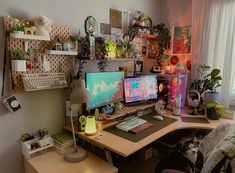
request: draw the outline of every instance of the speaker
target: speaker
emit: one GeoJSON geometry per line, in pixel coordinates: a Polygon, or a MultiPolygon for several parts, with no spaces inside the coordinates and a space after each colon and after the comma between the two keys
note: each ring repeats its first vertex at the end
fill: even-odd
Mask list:
{"type": "Polygon", "coordinates": [[[78,129],[80,132],[84,132],[85,130],[86,121],[86,117],[84,116],[80,116],[78,120],[78,129]]]}
{"type": "Polygon", "coordinates": [[[15,96],[11,96],[3,100],[3,102],[10,112],[14,112],[20,109],[21,107],[21,106],[17,100],[15,96]]]}

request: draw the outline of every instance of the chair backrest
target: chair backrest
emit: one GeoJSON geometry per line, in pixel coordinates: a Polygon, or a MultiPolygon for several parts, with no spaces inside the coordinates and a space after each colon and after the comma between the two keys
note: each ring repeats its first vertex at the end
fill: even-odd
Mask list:
{"type": "Polygon", "coordinates": [[[202,153],[203,157],[203,166],[201,172],[201,173],[205,173],[212,172],[213,169],[219,164],[221,164],[221,161],[225,158],[234,158],[235,156],[235,123],[224,123],[220,125],[216,128],[217,129],[212,130],[203,140],[199,145],[199,151],[202,153]]]}

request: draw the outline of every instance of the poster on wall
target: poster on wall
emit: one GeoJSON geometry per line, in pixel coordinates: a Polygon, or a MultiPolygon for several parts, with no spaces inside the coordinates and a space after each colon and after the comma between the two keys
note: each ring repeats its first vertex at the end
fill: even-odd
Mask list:
{"type": "Polygon", "coordinates": [[[110,9],[110,24],[112,28],[117,28],[122,29],[122,11],[121,11],[114,9],[110,9]]]}
{"type": "Polygon", "coordinates": [[[191,26],[182,26],[184,27],[180,26],[182,27],[174,27],[174,32],[173,49],[173,54],[190,54],[191,48],[191,26]]]}

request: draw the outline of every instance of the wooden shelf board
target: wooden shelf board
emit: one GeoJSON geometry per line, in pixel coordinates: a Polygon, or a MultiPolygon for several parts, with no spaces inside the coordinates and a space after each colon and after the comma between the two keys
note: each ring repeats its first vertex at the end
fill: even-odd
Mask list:
{"type": "Polygon", "coordinates": [[[112,117],[108,118],[106,119],[108,120],[113,120],[117,118],[121,117],[125,115],[133,113],[138,111],[141,110],[151,107],[155,105],[155,103],[151,103],[151,104],[142,105],[125,107],[124,110],[121,111],[110,116],[112,117]]]}
{"type": "Polygon", "coordinates": [[[65,51],[51,50],[46,50],[46,53],[52,55],[77,55],[77,52],[75,51],[65,51]]]}
{"type": "Polygon", "coordinates": [[[13,38],[21,39],[36,40],[50,41],[50,37],[45,36],[31,35],[22,34],[14,33],[10,33],[10,37],[13,38]]]}

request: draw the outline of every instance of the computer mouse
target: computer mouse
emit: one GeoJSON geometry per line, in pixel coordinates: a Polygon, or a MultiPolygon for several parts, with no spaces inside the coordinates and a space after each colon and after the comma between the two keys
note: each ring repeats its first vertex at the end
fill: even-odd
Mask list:
{"type": "Polygon", "coordinates": [[[162,121],[163,119],[163,117],[159,115],[156,115],[152,117],[156,120],[162,121]]]}

